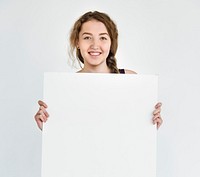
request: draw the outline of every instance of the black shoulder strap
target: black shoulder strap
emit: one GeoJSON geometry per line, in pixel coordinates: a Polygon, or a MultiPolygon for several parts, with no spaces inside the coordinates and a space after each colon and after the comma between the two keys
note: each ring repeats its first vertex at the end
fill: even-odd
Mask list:
{"type": "Polygon", "coordinates": [[[119,69],[119,73],[121,74],[125,74],[125,70],[123,69],[119,69]]]}

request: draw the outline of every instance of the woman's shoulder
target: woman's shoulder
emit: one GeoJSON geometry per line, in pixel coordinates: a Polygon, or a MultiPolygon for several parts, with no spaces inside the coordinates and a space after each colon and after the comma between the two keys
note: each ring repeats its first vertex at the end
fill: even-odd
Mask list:
{"type": "Polygon", "coordinates": [[[127,69],[125,69],[125,74],[137,74],[135,71],[127,69]]]}

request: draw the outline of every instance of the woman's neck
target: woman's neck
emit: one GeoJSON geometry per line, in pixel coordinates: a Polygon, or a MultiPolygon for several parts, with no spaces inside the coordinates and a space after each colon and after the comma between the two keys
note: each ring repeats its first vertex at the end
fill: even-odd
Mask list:
{"type": "Polygon", "coordinates": [[[84,66],[82,70],[78,71],[80,73],[111,73],[110,69],[106,66],[107,67],[101,67],[103,68],[99,67],[86,67],[84,66]]]}

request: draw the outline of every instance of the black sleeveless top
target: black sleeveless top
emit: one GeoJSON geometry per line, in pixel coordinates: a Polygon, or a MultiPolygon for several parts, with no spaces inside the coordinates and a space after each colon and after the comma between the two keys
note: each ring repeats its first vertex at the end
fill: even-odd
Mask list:
{"type": "Polygon", "coordinates": [[[121,74],[125,74],[125,69],[119,69],[119,73],[121,74]]]}

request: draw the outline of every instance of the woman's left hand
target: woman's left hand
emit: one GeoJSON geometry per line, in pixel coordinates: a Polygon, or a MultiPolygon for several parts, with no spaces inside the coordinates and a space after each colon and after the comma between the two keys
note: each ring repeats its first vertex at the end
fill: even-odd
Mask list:
{"type": "Polygon", "coordinates": [[[163,103],[159,102],[155,105],[155,110],[153,112],[153,124],[156,124],[157,125],[157,129],[159,129],[159,128],[163,122],[163,121],[160,114],[161,112],[161,108],[162,104],[163,103]]]}

